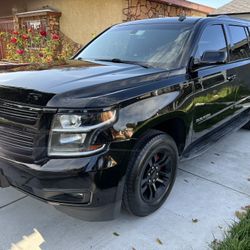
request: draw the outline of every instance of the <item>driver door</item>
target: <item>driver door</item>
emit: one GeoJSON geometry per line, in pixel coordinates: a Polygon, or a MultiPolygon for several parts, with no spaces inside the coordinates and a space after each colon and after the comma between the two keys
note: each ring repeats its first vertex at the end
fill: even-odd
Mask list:
{"type": "MultiPolygon", "coordinates": [[[[195,140],[204,135],[210,132],[220,125],[227,121],[232,116],[235,111],[235,97],[237,84],[235,78],[231,76],[228,64],[219,64],[221,65],[200,66],[195,70],[196,75],[194,82],[195,93],[194,98],[194,105],[193,128],[194,129],[193,140],[195,140]]],[[[204,52],[211,51],[226,51],[228,55],[228,49],[226,35],[223,25],[215,24],[217,25],[209,25],[204,29],[198,42],[195,57],[195,61],[199,61],[201,58],[204,52]]]]}

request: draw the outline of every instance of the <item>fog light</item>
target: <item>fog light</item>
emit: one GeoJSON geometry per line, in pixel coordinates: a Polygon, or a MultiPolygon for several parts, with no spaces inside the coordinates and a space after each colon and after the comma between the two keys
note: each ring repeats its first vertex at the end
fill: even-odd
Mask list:
{"type": "Polygon", "coordinates": [[[51,197],[50,200],[54,202],[68,203],[83,204],[87,204],[91,202],[91,192],[87,191],[83,191],[85,192],[80,192],[64,193],[58,194],[51,197]]]}

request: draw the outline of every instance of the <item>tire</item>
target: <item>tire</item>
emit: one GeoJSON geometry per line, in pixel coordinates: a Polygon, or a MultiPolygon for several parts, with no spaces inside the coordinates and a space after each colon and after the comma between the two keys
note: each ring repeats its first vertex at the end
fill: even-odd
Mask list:
{"type": "Polygon", "coordinates": [[[177,147],[174,141],[170,136],[159,131],[151,130],[147,135],[141,138],[139,142],[135,147],[128,165],[128,169],[123,197],[123,206],[131,213],[137,216],[143,217],[152,213],[162,206],[170,193],[175,181],[178,163],[178,152],[177,147]]]}

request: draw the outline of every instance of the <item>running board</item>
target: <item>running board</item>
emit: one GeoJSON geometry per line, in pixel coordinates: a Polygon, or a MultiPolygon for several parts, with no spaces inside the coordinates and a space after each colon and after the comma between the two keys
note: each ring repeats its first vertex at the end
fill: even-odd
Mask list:
{"type": "Polygon", "coordinates": [[[198,141],[193,143],[185,149],[180,159],[181,161],[186,160],[188,160],[196,157],[200,155],[206,151],[213,145],[226,135],[236,131],[243,127],[246,123],[248,123],[250,119],[250,115],[249,111],[247,111],[232,120],[225,125],[222,126],[214,132],[212,132],[198,140],[198,141]]]}

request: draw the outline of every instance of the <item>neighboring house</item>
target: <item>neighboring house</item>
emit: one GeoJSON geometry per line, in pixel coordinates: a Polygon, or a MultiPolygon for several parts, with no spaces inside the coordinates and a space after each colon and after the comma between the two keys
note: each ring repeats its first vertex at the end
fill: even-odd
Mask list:
{"type": "Polygon", "coordinates": [[[9,30],[11,27],[17,29],[21,27],[31,27],[43,29],[54,33],[61,32],[75,42],[82,45],[85,44],[92,38],[109,26],[126,21],[157,17],[174,16],[184,15],[191,16],[205,16],[213,11],[213,8],[183,0],[105,0],[44,0],[8,0],[0,10],[0,32],[4,30],[9,30]]]}
{"type": "Polygon", "coordinates": [[[219,8],[212,12],[209,16],[226,15],[238,18],[246,19],[250,20],[250,0],[234,0],[229,3],[219,8]]]}

